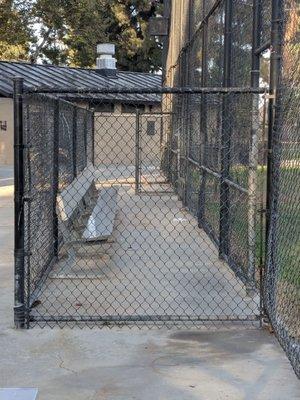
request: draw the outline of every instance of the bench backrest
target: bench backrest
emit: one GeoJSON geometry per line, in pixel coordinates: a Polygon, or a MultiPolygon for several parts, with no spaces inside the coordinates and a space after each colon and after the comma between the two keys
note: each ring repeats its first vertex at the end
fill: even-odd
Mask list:
{"type": "Polygon", "coordinates": [[[89,165],[57,196],[57,211],[59,219],[64,222],[74,219],[72,218],[76,215],[85,198],[90,191],[95,189],[94,176],[95,178],[95,171],[93,166],[89,165]]]}

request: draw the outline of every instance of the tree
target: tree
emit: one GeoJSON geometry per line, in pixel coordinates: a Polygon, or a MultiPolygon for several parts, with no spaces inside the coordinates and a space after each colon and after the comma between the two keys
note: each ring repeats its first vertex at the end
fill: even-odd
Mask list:
{"type": "Polygon", "coordinates": [[[130,69],[134,71],[142,71],[157,70],[161,65],[161,44],[156,41],[155,38],[149,36],[147,30],[149,19],[161,10],[157,2],[150,2],[147,0],[134,0],[136,1],[126,0],[121,2],[116,0],[108,3],[107,15],[110,15],[112,23],[109,28],[109,40],[121,44],[117,48],[117,56],[119,63],[121,69],[130,69]]]}
{"type": "Polygon", "coordinates": [[[161,44],[154,38],[149,36],[147,30],[149,18],[156,15],[162,6],[162,0],[36,0],[32,1],[24,0],[0,0],[0,43],[1,59],[13,60],[18,59],[29,59],[34,63],[40,61],[47,63],[84,67],[91,67],[95,65],[96,53],[96,44],[106,42],[111,42],[116,44],[118,68],[123,70],[144,71],[153,71],[161,68],[161,44]]]}
{"type": "Polygon", "coordinates": [[[32,12],[40,28],[40,39],[37,43],[32,53],[32,61],[35,62],[40,58],[55,64],[64,64],[83,67],[89,67],[95,65],[96,53],[96,44],[106,42],[116,43],[118,65],[119,69],[138,71],[155,71],[161,66],[161,45],[153,38],[148,35],[147,28],[149,18],[155,15],[160,6],[161,1],[137,0],[110,0],[37,0],[32,12]]]}
{"type": "Polygon", "coordinates": [[[14,0],[1,0],[0,5],[0,55],[1,59],[13,60],[28,59],[29,53],[29,47],[31,35],[31,31],[28,18],[29,14],[28,9],[28,1],[24,0],[12,1],[14,0]]]}
{"type": "Polygon", "coordinates": [[[102,12],[104,1],[100,0],[37,0],[33,8],[32,13],[36,23],[39,27],[38,35],[39,39],[33,47],[31,54],[31,59],[33,63],[40,59],[46,63],[50,62],[54,64],[63,64],[77,66],[92,66],[91,59],[95,62],[95,39],[102,41],[105,39],[104,28],[104,24],[102,12]],[[94,48],[91,49],[94,44],[94,48]]]}

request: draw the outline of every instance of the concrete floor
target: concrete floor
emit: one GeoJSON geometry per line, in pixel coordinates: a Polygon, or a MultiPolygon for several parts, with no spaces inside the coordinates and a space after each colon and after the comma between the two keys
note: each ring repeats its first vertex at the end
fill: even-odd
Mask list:
{"type": "Polygon", "coordinates": [[[11,166],[0,166],[0,187],[10,186],[13,185],[13,167],[11,166]]]}
{"type": "MultiPolygon", "coordinates": [[[[32,315],[36,318],[47,316],[66,315],[77,318],[83,316],[142,316],[146,318],[157,316],[198,320],[237,319],[255,321],[259,314],[259,296],[247,296],[245,285],[235,275],[225,262],[219,259],[217,249],[205,232],[198,228],[196,219],[182,208],[182,204],[175,195],[169,194],[161,196],[144,194],[136,197],[133,185],[126,183],[119,188],[118,210],[112,242],[92,246],[93,255],[86,257],[78,257],[69,261],[64,257],[54,268],[44,284],[43,289],[38,295],[39,305],[32,310],[32,315]]],[[[80,252],[86,255],[87,250],[81,245],[80,252]]]]}
{"type": "Polygon", "coordinates": [[[39,391],[38,400],[108,400],[149,399],[225,400],[295,400],[300,398],[300,385],[285,355],[279,346],[274,336],[263,330],[254,329],[209,330],[183,330],[111,329],[46,329],[41,330],[37,328],[27,331],[16,331],[13,327],[12,315],[13,295],[13,253],[12,249],[13,229],[12,186],[3,185],[0,189],[0,348],[1,355],[0,374],[0,387],[37,387],[39,391]]]}

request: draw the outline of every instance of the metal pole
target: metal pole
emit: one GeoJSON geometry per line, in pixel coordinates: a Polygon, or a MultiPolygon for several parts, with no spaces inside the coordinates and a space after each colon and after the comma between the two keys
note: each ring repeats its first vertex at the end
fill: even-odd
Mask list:
{"type": "MultiPolygon", "coordinates": [[[[253,294],[255,287],[256,254],[256,221],[257,211],[256,207],[257,195],[257,175],[258,159],[259,131],[260,127],[259,118],[259,94],[252,94],[252,121],[249,154],[248,194],[248,270],[246,288],[249,295],[253,294]]],[[[259,87],[260,63],[260,55],[255,53],[260,44],[260,0],[254,0],[253,7],[253,20],[252,43],[252,60],[251,83],[254,88],[259,87]]]]}
{"type": "Polygon", "coordinates": [[[260,66],[260,58],[261,54],[256,51],[260,46],[261,19],[261,0],[253,0],[253,18],[252,41],[252,59],[251,82],[251,87],[255,88],[259,88],[260,66]]]}
{"type": "MultiPolygon", "coordinates": [[[[207,100],[208,96],[204,92],[201,96],[201,104],[200,108],[201,112],[200,123],[200,143],[202,142],[202,155],[201,152],[201,146],[199,155],[200,159],[200,163],[206,166],[207,162],[207,148],[206,150],[207,142],[207,100]],[[203,143],[201,139],[201,135],[203,135],[203,143]]],[[[202,178],[200,184],[199,193],[198,216],[198,225],[201,227],[204,221],[205,214],[206,192],[207,174],[205,170],[199,170],[202,174],[202,178]]],[[[207,26],[207,22],[203,23],[202,38],[202,64],[201,85],[205,86],[207,82],[207,37],[208,31],[207,26]]],[[[205,2],[203,2],[203,16],[205,11],[205,2]]]]}
{"type": "MultiPolygon", "coordinates": [[[[159,87],[145,88],[119,88],[114,87],[108,88],[99,88],[77,89],[76,90],[72,89],[59,88],[51,89],[43,87],[32,88],[27,90],[26,89],[26,93],[34,93],[45,94],[49,93],[52,94],[56,93],[69,95],[73,93],[77,95],[86,93],[90,96],[92,94],[161,94],[185,94],[208,93],[253,93],[254,88],[242,86],[244,87],[210,87],[169,87],[165,86],[163,87],[159,87]]],[[[264,89],[260,89],[256,91],[259,93],[264,93],[264,89]]]]}
{"type": "Polygon", "coordinates": [[[77,108],[78,107],[74,106],[73,117],[73,127],[72,144],[73,170],[73,177],[76,178],[77,174],[77,108]]]}
{"type": "Polygon", "coordinates": [[[140,143],[140,111],[137,107],[136,112],[136,124],[135,151],[135,191],[136,195],[140,193],[140,143]]]}
{"type": "Polygon", "coordinates": [[[14,182],[15,186],[14,197],[14,273],[14,322],[16,328],[24,328],[25,324],[25,306],[24,302],[25,296],[24,290],[25,276],[25,262],[24,239],[25,235],[24,216],[24,159],[23,114],[23,78],[15,78],[14,81],[14,182]]]}
{"type": "Polygon", "coordinates": [[[88,123],[88,115],[89,111],[87,109],[84,114],[84,147],[85,155],[84,153],[85,167],[86,167],[88,163],[87,150],[87,141],[88,123]]]}
{"type": "Polygon", "coordinates": [[[174,114],[175,113],[171,112],[170,113],[168,121],[168,134],[167,149],[168,155],[167,153],[168,159],[168,174],[167,178],[168,180],[171,184],[174,189],[175,187],[173,179],[173,161],[174,155],[172,152],[173,143],[174,137],[174,129],[175,125],[174,118],[174,114]]]}
{"type": "Polygon", "coordinates": [[[274,164],[275,158],[279,157],[280,149],[278,145],[274,155],[274,146],[275,140],[279,138],[282,127],[282,112],[281,95],[278,96],[278,85],[281,74],[281,61],[282,53],[283,31],[284,3],[280,0],[272,0],[272,7],[271,44],[270,71],[270,82],[268,115],[267,172],[266,209],[266,241],[265,245],[266,257],[266,263],[264,275],[264,283],[263,294],[264,310],[267,316],[276,302],[276,294],[269,290],[267,286],[273,280],[276,273],[277,233],[277,218],[271,218],[277,215],[278,207],[278,183],[275,179],[276,168],[274,164]]]}
{"type": "Polygon", "coordinates": [[[272,180],[273,172],[273,138],[276,103],[276,94],[281,66],[281,55],[282,49],[280,33],[281,14],[282,0],[272,0],[272,14],[271,37],[270,75],[269,97],[268,116],[268,128],[267,151],[267,179],[266,202],[266,246],[268,246],[268,237],[270,226],[270,210],[272,202],[272,198],[273,184],[272,180]]]}
{"type": "MultiPolygon", "coordinates": [[[[188,194],[190,191],[191,182],[189,178],[190,169],[191,167],[188,159],[190,155],[191,145],[191,102],[191,98],[189,94],[185,94],[183,97],[183,106],[185,122],[184,125],[184,139],[185,143],[184,154],[184,183],[183,204],[187,206],[189,205],[189,201],[188,194]]],[[[185,73],[184,86],[191,86],[190,77],[190,68],[188,67],[190,64],[190,60],[191,46],[187,46],[185,51],[182,54],[184,58],[184,67],[185,73]]],[[[188,18],[188,29],[187,27],[188,35],[188,40],[189,42],[192,32],[192,17],[191,10],[192,4],[191,0],[188,0],[188,11],[189,9],[188,18]]]]}
{"type": "Polygon", "coordinates": [[[248,186],[248,273],[247,288],[249,293],[256,288],[255,287],[256,254],[256,219],[257,211],[256,207],[257,195],[257,177],[258,157],[259,131],[260,127],[259,116],[259,95],[253,95],[252,102],[252,120],[251,137],[249,153],[249,163],[248,186]]]}
{"type": "Polygon", "coordinates": [[[54,257],[58,257],[58,219],[56,209],[56,205],[57,197],[59,186],[59,123],[60,103],[60,99],[56,99],[54,105],[54,114],[53,118],[54,126],[53,159],[53,243],[54,257]]]}
{"type": "MultiPolygon", "coordinates": [[[[228,255],[229,249],[229,236],[230,198],[229,187],[226,181],[229,177],[230,173],[231,143],[231,130],[232,130],[230,114],[230,95],[223,95],[222,108],[221,146],[221,168],[220,191],[220,213],[219,248],[219,256],[222,257],[228,255]]],[[[224,67],[223,86],[228,88],[231,84],[231,67],[232,33],[232,22],[233,6],[231,0],[226,0],[225,5],[225,21],[224,44],[224,67]]]]}
{"type": "Polygon", "coordinates": [[[93,109],[92,112],[92,135],[91,139],[92,141],[91,145],[92,149],[92,163],[94,167],[95,165],[95,113],[93,109]]]}

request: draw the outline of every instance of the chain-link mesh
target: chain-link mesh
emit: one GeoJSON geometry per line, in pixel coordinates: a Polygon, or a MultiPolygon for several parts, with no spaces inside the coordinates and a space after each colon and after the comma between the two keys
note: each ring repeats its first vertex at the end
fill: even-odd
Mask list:
{"type": "Polygon", "coordinates": [[[260,0],[260,5],[261,9],[260,14],[260,41],[262,45],[268,42],[270,42],[271,36],[271,31],[272,11],[272,1],[268,0],[260,0]]]}
{"type": "Polygon", "coordinates": [[[71,103],[48,96],[37,94],[28,94],[23,96],[23,105],[24,141],[27,148],[24,167],[25,179],[25,246],[27,250],[25,254],[25,267],[27,276],[26,289],[28,311],[38,297],[44,281],[54,264],[58,250],[62,232],[57,231],[56,199],[58,191],[71,184],[78,171],[82,170],[86,166],[88,161],[86,149],[86,143],[91,146],[91,133],[86,130],[88,126],[91,132],[91,112],[77,107],[71,103]],[[77,121],[74,117],[77,112],[79,117],[77,121]]]}
{"type": "Polygon", "coordinates": [[[300,182],[299,178],[300,164],[300,120],[299,116],[300,100],[300,72],[299,68],[300,54],[299,40],[300,14],[299,4],[292,0],[285,3],[280,15],[279,37],[282,47],[282,59],[277,96],[276,112],[273,133],[273,143],[272,147],[273,165],[271,172],[272,190],[267,259],[267,272],[265,278],[265,305],[272,324],[281,343],[291,361],[297,375],[300,376],[300,321],[299,317],[300,303],[300,276],[299,272],[300,252],[300,182]]]}
{"type": "Polygon", "coordinates": [[[25,160],[25,196],[26,200],[25,205],[25,248],[28,249],[26,268],[28,278],[26,287],[27,291],[27,306],[30,306],[30,299],[32,295],[38,288],[46,272],[54,257],[54,234],[55,224],[53,211],[54,191],[53,193],[54,179],[54,114],[55,100],[46,96],[34,95],[28,95],[24,97],[24,124],[25,144],[29,146],[25,160]]]}
{"type": "Polygon", "coordinates": [[[59,148],[58,152],[59,177],[59,188],[61,189],[71,183],[74,178],[75,174],[73,145],[74,145],[73,139],[74,125],[75,122],[74,117],[74,112],[75,106],[68,102],[61,101],[59,105],[59,133],[58,143],[59,148]]]}
{"type": "MultiPolygon", "coordinates": [[[[90,322],[96,324],[131,324],[181,325],[212,323],[232,321],[251,324],[259,321],[259,282],[247,272],[244,277],[240,272],[249,268],[245,254],[231,251],[219,258],[219,226],[223,217],[220,202],[221,175],[220,156],[222,149],[219,143],[223,125],[231,124],[233,119],[223,115],[222,105],[225,97],[229,97],[233,104],[257,95],[249,93],[204,95],[208,106],[206,131],[199,130],[198,109],[203,99],[203,94],[161,94],[156,104],[116,104],[111,112],[94,111],[93,120],[90,111],[47,96],[25,95],[24,104],[31,116],[35,99],[39,106],[36,119],[26,126],[28,145],[28,190],[31,194],[30,217],[25,220],[28,275],[28,281],[34,285],[28,306],[28,320],[29,324],[90,322]],[[93,165],[87,158],[87,138],[94,137],[93,165]],[[43,278],[37,287],[34,282],[34,265],[43,278]],[[94,123],[91,132],[87,132],[87,118],[94,123]],[[238,267],[234,267],[232,253],[238,267]],[[41,111],[46,118],[40,119],[41,111]]],[[[233,242],[235,227],[244,224],[245,214],[236,217],[231,217],[228,249],[246,247],[248,238],[240,237],[238,243],[233,242]]],[[[231,213],[236,213],[236,195],[239,191],[238,183],[233,182],[228,207],[231,213]]],[[[246,198],[244,208],[248,208],[248,197],[246,188],[242,194],[246,198]]],[[[105,109],[99,100],[93,109],[105,109]]],[[[238,121],[242,124],[242,113],[238,121]]]]}
{"type": "Polygon", "coordinates": [[[233,10],[232,14],[232,24],[231,61],[231,85],[235,87],[242,86],[250,86],[250,80],[252,49],[253,9],[253,0],[239,1],[241,0],[233,0],[232,5],[233,10]]]}
{"type": "Polygon", "coordinates": [[[224,61],[224,27],[225,29],[224,20],[224,2],[221,2],[220,5],[208,20],[207,25],[207,39],[206,51],[205,74],[204,81],[205,86],[220,87],[223,85],[224,61]]]}
{"type": "MultiPolygon", "coordinates": [[[[175,117],[172,121],[172,131],[175,137],[171,141],[171,157],[170,174],[173,184],[184,203],[198,219],[199,224],[218,245],[223,241],[224,251],[223,255],[243,280],[249,283],[249,257],[257,258],[258,250],[252,248],[253,255],[249,254],[249,246],[253,247],[254,243],[249,243],[249,230],[258,229],[249,225],[248,208],[256,209],[257,202],[263,194],[258,190],[262,182],[257,183],[259,172],[258,166],[262,161],[263,146],[259,145],[263,142],[263,99],[254,94],[210,94],[183,96],[176,95],[173,101],[175,105],[175,117]],[[254,160],[255,188],[250,180],[250,164],[254,160]],[[226,205],[221,198],[221,186],[229,193],[226,205]],[[254,132],[252,123],[261,110],[261,119],[254,132]],[[256,196],[253,204],[249,204],[249,190],[254,191],[256,196]],[[252,135],[256,135],[254,143],[249,140],[252,135]],[[201,103],[205,108],[205,113],[201,112],[201,103]],[[224,102],[228,104],[224,115],[224,102]],[[189,111],[181,111],[185,106],[189,111]]],[[[253,275],[253,285],[255,280],[253,275]]]]}

